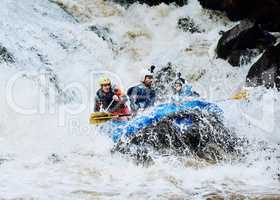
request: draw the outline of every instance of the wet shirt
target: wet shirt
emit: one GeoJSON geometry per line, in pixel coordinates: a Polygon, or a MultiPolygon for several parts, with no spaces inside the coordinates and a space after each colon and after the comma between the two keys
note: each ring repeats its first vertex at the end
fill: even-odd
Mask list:
{"type": "Polygon", "coordinates": [[[184,85],[181,90],[182,91],[177,92],[175,91],[173,96],[172,96],[171,100],[177,102],[183,102],[185,99],[185,97],[198,96],[199,96],[198,93],[197,93],[192,90],[192,86],[188,85],[184,85]]]}
{"type": "MultiPolygon", "coordinates": [[[[114,93],[111,89],[109,93],[105,93],[100,89],[99,89],[96,94],[95,101],[95,106],[94,111],[96,112],[101,111],[101,108],[106,109],[108,108],[113,99],[114,93]]],[[[115,106],[116,103],[114,101],[113,104],[112,103],[111,108],[115,106]]],[[[111,109],[109,107],[108,111],[110,112],[111,109]]]]}
{"type": "Polygon", "coordinates": [[[116,94],[112,91],[114,90],[112,88],[109,93],[105,93],[100,89],[99,89],[96,94],[95,100],[95,104],[94,111],[97,112],[101,111],[101,108],[106,110],[107,108],[108,110],[108,112],[113,113],[113,112],[117,112],[122,109],[126,108],[126,104],[127,100],[128,100],[126,96],[122,96],[122,101],[119,102],[113,101],[113,96],[116,94]]]}
{"type": "Polygon", "coordinates": [[[149,107],[154,105],[155,101],[155,93],[154,89],[147,87],[143,84],[140,84],[136,86],[129,89],[127,93],[128,97],[129,95],[131,109],[135,112],[136,111],[140,109],[145,109],[149,107]]]}

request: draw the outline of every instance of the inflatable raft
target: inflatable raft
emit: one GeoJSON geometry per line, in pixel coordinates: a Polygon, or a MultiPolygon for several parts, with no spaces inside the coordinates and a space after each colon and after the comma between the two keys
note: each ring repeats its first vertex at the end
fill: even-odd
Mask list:
{"type": "MultiPolygon", "coordinates": [[[[193,101],[188,101],[178,105],[179,104],[172,103],[162,104],[157,106],[149,113],[145,115],[136,117],[130,121],[124,122],[120,122],[116,121],[110,122],[113,129],[112,138],[114,142],[118,142],[122,138],[129,137],[136,134],[141,130],[146,127],[159,121],[169,115],[177,112],[192,109],[200,109],[201,111],[210,112],[217,116],[222,117],[224,111],[215,104],[199,100],[195,100],[193,101]]],[[[189,118],[183,118],[179,116],[175,121],[178,125],[186,127],[192,125],[193,121],[189,118]]]]}

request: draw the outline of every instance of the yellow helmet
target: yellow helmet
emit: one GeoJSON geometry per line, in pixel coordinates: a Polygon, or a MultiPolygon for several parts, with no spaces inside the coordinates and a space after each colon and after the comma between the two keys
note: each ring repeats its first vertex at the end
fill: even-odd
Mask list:
{"type": "Polygon", "coordinates": [[[103,76],[105,77],[101,77],[99,80],[99,82],[100,86],[108,84],[111,84],[111,80],[107,77],[103,76]]]}

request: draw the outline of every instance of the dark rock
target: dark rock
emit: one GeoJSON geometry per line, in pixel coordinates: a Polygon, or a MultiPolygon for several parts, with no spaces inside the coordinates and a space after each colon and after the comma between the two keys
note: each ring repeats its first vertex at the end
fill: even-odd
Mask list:
{"type": "Polygon", "coordinates": [[[249,21],[242,21],[241,23],[223,34],[218,43],[216,51],[218,58],[228,59],[230,64],[234,66],[239,66],[242,56],[255,56],[257,55],[267,48],[271,46],[276,42],[276,38],[267,32],[263,31],[260,27],[249,21]]]}
{"type": "Polygon", "coordinates": [[[113,41],[111,37],[110,36],[111,32],[109,28],[107,27],[100,26],[96,25],[93,25],[89,27],[89,30],[94,32],[94,34],[95,32],[97,36],[103,40],[108,42],[113,43],[113,41]]]}
{"type": "MultiPolygon", "coordinates": [[[[258,54],[259,56],[261,52],[257,49],[252,49],[254,50],[248,50],[245,52],[243,52],[240,60],[240,65],[246,65],[252,62],[252,58],[254,58],[258,56],[258,54]]],[[[230,60],[229,61],[230,63],[230,60]]]]}
{"type": "Polygon", "coordinates": [[[72,13],[72,12],[68,10],[67,6],[62,2],[64,1],[50,0],[48,1],[52,3],[53,3],[59,6],[68,16],[72,18],[72,20],[78,23],[79,21],[72,13]]]}
{"type": "Polygon", "coordinates": [[[53,69],[48,67],[43,67],[38,70],[38,74],[36,76],[32,76],[29,74],[24,74],[24,77],[28,79],[32,80],[36,82],[40,88],[40,90],[48,99],[51,95],[52,96],[51,98],[55,97],[57,102],[60,103],[67,104],[75,102],[80,102],[80,97],[79,92],[75,89],[77,88],[67,88],[65,89],[62,85],[59,80],[59,78],[53,69]]]}
{"type": "Polygon", "coordinates": [[[4,158],[0,158],[0,165],[4,164],[5,162],[10,161],[8,159],[4,158]]]}
{"type": "Polygon", "coordinates": [[[200,4],[205,8],[222,11],[226,13],[229,18],[234,21],[238,21],[244,19],[249,19],[253,20],[267,30],[272,31],[280,31],[280,0],[245,0],[247,1],[241,0],[199,0],[200,4]]]}
{"type": "Polygon", "coordinates": [[[256,49],[247,49],[245,50],[239,50],[231,52],[230,57],[229,55],[228,61],[232,66],[236,66],[249,64],[252,60],[254,58],[260,54],[261,52],[260,50],[256,49]]]}
{"type": "Polygon", "coordinates": [[[105,26],[95,25],[93,25],[89,27],[88,30],[93,32],[100,38],[107,43],[114,53],[118,54],[119,50],[121,50],[121,46],[120,48],[117,43],[114,41],[112,37],[111,38],[112,33],[111,29],[105,26]]]}
{"type": "Polygon", "coordinates": [[[200,33],[204,31],[200,29],[198,25],[195,24],[193,20],[189,17],[185,17],[187,18],[181,18],[178,20],[177,27],[185,32],[196,33],[194,32],[200,33]]]}
{"type": "Polygon", "coordinates": [[[40,53],[37,53],[37,55],[41,62],[46,65],[51,65],[50,61],[49,60],[47,55],[44,55],[40,53]]]}
{"type": "Polygon", "coordinates": [[[232,20],[237,21],[246,18],[248,15],[248,10],[246,10],[246,8],[250,8],[250,4],[245,2],[249,2],[250,0],[245,1],[239,0],[199,0],[199,1],[202,6],[203,7],[209,9],[222,11],[226,12],[227,16],[232,20]]]}
{"type": "Polygon", "coordinates": [[[62,161],[62,159],[58,154],[52,153],[54,154],[51,154],[48,158],[49,161],[54,164],[58,163],[62,161]]]}
{"type": "Polygon", "coordinates": [[[222,30],[220,31],[219,32],[219,33],[217,34],[222,35],[226,32],[222,30]]]}
{"type": "Polygon", "coordinates": [[[7,162],[14,160],[14,156],[12,155],[8,155],[10,154],[6,155],[0,155],[0,166],[7,162]]]}
{"type": "Polygon", "coordinates": [[[143,129],[125,141],[121,141],[114,147],[113,152],[117,151],[130,156],[137,160],[139,162],[144,162],[148,161],[151,162],[153,154],[182,156],[191,155],[195,155],[207,160],[216,161],[223,159],[229,154],[233,154],[238,153],[237,146],[238,148],[242,144],[241,140],[237,138],[235,134],[225,127],[219,117],[211,113],[206,113],[199,110],[187,110],[185,111],[181,111],[170,115],[158,122],[143,129]],[[176,125],[175,121],[182,120],[191,119],[193,124],[185,128],[176,125]]]}
{"type": "Polygon", "coordinates": [[[187,0],[110,0],[113,1],[117,3],[119,3],[123,5],[128,5],[138,2],[141,4],[146,4],[150,6],[154,6],[158,5],[162,3],[169,4],[174,3],[180,6],[182,6],[186,4],[187,4],[187,0]]]}
{"type": "Polygon", "coordinates": [[[0,63],[2,62],[11,63],[15,63],[15,60],[13,56],[7,49],[8,48],[3,47],[0,43],[0,63]]]}
{"type": "Polygon", "coordinates": [[[76,50],[80,44],[75,40],[74,40],[70,42],[69,42],[65,40],[64,40],[63,36],[59,35],[58,35],[55,33],[49,33],[49,37],[57,42],[58,45],[61,46],[62,49],[67,51],[76,50]]]}
{"type": "Polygon", "coordinates": [[[255,20],[257,24],[260,24],[263,29],[273,32],[279,32],[280,30],[280,1],[278,0],[250,0],[252,1],[253,9],[251,6],[252,11],[249,15],[249,18],[255,20]]]}
{"type": "Polygon", "coordinates": [[[268,48],[262,56],[250,69],[247,75],[247,85],[250,86],[258,86],[263,85],[268,88],[273,88],[275,85],[279,91],[280,87],[280,44],[277,45],[269,48],[268,48]]]}
{"type": "Polygon", "coordinates": [[[198,0],[203,8],[214,10],[223,11],[225,11],[225,7],[224,2],[223,0],[198,0]]]}
{"type": "Polygon", "coordinates": [[[51,63],[49,59],[47,54],[43,53],[42,51],[37,48],[32,46],[32,48],[31,46],[28,50],[35,54],[38,58],[42,64],[51,66],[51,63]]]}

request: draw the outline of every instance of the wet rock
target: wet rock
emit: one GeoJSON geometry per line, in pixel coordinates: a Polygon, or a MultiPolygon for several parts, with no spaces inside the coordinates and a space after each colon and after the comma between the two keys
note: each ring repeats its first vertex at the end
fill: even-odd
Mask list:
{"type": "Polygon", "coordinates": [[[37,53],[37,55],[39,59],[43,64],[47,65],[51,65],[50,60],[49,62],[48,56],[40,53],[37,53]]]}
{"type": "Polygon", "coordinates": [[[15,63],[15,60],[13,55],[8,51],[6,47],[5,47],[0,44],[0,63],[4,62],[9,63],[15,63]]]}
{"type": "Polygon", "coordinates": [[[279,32],[280,30],[280,1],[278,0],[274,0],[260,1],[260,0],[256,2],[259,3],[255,6],[258,8],[254,10],[254,13],[253,13],[251,18],[255,19],[257,24],[260,24],[262,28],[268,31],[275,32],[279,32]]]}
{"type": "Polygon", "coordinates": [[[280,31],[280,0],[245,0],[247,1],[241,0],[199,0],[200,4],[205,8],[222,11],[226,13],[229,18],[234,21],[238,21],[244,19],[249,19],[253,20],[267,30],[272,31],[280,31]]]}
{"type": "MultiPolygon", "coordinates": [[[[77,49],[82,45],[78,42],[80,41],[74,40],[76,39],[69,41],[65,40],[62,35],[55,33],[51,32],[50,34],[49,32],[49,37],[56,42],[57,42],[58,45],[64,50],[69,52],[77,49]]],[[[34,47],[31,47],[35,50],[33,51],[40,51],[34,47]]]]}
{"type": "Polygon", "coordinates": [[[67,5],[67,4],[64,3],[64,1],[58,0],[49,0],[49,2],[53,3],[59,6],[67,15],[73,19],[73,21],[78,22],[80,21],[73,15],[73,14],[69,9],[67,5]]]}
{"type": "Polygon", "coordinates": [[[47,54],[44,53],[37,48],[33,46],[31,47],[27,50],[32,51],[30,52],[37,56],[38,60],[44,65],[52,66],[51,65],[51,63],[49,59],[47,54]]]}
{"type": "Polygon", "coordinates": [[[6,155],[0,155],[0,166],[7,162],[14,160],[14,156],[12,155],[8,155],[10,154],[6,155]]]}
{"type": "Polygon", "coordinates": [[[265,0],[267,1],[261,0],[251,0],[249,1],[242,1],[242,3],[248,6],[243,6],[244,13],[248,12],[247,17],[248,18],[254,20],[257,24],[261,25],[262,28],[268,31],[275,32],[279,32],[280,30],[280,1],[278,0],[265,0]]]}
{"type": "Polygon", "coordinates": [[[154,6],[158,5],[162,3],[169,4],[174,3],[180,6],[182,6],[186,4],[187,4],[187,0],[113,0],[114,2],[119,3],[123,5],[128,5],[132,4],[136,2],[138,2],[142,4],[146,4],[150,6],[154,6]]]}
{"type": "Polygon", "coordinates": [[[209,9],[222,11],[226,12],[227,16],[232,20],[237,21],[246,18],[248,15],[248,10],[245,10],[251,7],[250,6],[249,0],[244,2],[245,1],[239,0],[199,0],[199,1],[202,6],[203,7],[209,9]]]}
{"type": "Polygon", "coordinates": [[[58,76],[52,68],[48,67],[44,67],[39,69],[37,74],[33,75],[28,74],[24,74],[23,77],[29,79],[33,81],[37,84],[40,89],[40,93],[41,91],[47,98],[54,99],[57,103],[66,104],[72,103],[75,102],[81,102],[80,96],[78,91],[74,88],[67,88],[65,89],[61,83],[58,76]]]}
{"type": "Polygon", "coordinates": [[[62,159],[58,154],[54,153],[52,154],[48,157],[48,159],[49,161],[54,164],[58,163],[62,161],[62,159]]]}
{"type": "Polygon", "coordinates": [[[207,9],[216,10],[223,11],[225,10],[224,1],[218,0],[198,0],[202,7],[207,9]]]}
{"type": "Polygon", "coordinates": [[[245,65],[251,63],[253,58],[254,58],[261,54],[262,51],[258,49],[247,49],[245,50],[241,50],[233,51],[228,59],[228,62],[233,66],[245,65]]]}
{"type": "Polygon", "coordinates": [[[246,77],[248,86],[258,86],[263,85],[268,88],[277,87],[279,91],[280,87],[280,44],[277,45],[269,48],[268,48],[262,56],[250,69],[246,77]]]}
{"type": "Polygon", "coordinates": [[[218,43],[216,51],[218,57],[224,59],[228,59],[229,63],[234,66],[239,66],[242,56],[246,56],[250,58],[252,56],[256,56],[262,52],[262,51],[271,46],[276,42],[276,38],[267,32],[263,31],[260,27],[249,21],[243,21],[230,30],[224,33],[223,34],[218,43]]]}
{"type": "Polygon", "coordinates": [[[0,158],[0,165],[4,164],[5,162],[10,161],[8,159],[4,158],[0,158]]]}
{"type": "Polygon", "coordinates": [[[40,73],[41,73],[40,77],[44,77],[43,81],[45,82],[41,83],[40,82],[41,90],[47,97],[54,94],[51,92],[51,88],[53,90],[55,95],[56,95],[57,101],[57,102],[65,104],[76,102],[79,102],[79,96],[77,92],[74,88],[70,88],[66,90],[64,89],[59,80],[58,76],[53,69],[46,67],[48,68],[41,69],[40,73]]]}
{"type": "Polygon", "coordinates": [[[109,28],[107,27],[100,26],[96,25],[93,25],[89,27],[89,30],[94,32],[94,34],[95,32],[97,36],[103,40],[108,42],[113,43],[113,41],[111,37],[110,36],[111,32],[109,28]]]}
{"type": "Polygon", "coordinates": [[[193,20],[189,17],[184,17],[186,18],[181,18],[178,20],[177,27],[181,30],[185,32],[195,33],[195,32],[199,33],[204,32],[204,31],[200,29],[198,25],[195,24],[193,20]]]}
{"type": "Polygon", "coordinates": [[[95,25],[93,25],[89,27],[88,30],[93,32],[100,38],[104,41],[107,42],[108,45],[112,50],[115,54],[119,54],[118,53],[121,49],[121,47],[114,41],[112,37],[112,33],[111,29],[105,26],[95,25]]]}
{"type": "Polygon", "coordinates": [[[181,111],[170,115],[158,122],[143,129],[128,139],[119,141],[114,148],[113,152],[117,151],[130,156],[139,161],[144,163],[147,159],[150,163],[154,154],[186,156],[194,154],[199,157],[208,160],[216,160],[224,159],[228,153],[232,154],[237,153],[236,147],[242,144],[241,140],[237,138],[235,134],[225,127],[219,117],[211,113],[203,112],[199,110],[187,110],[185,111],[181,111]],[[181,120],[191,120],[192,124],[185,127],[178,125],[181,120]]]}

